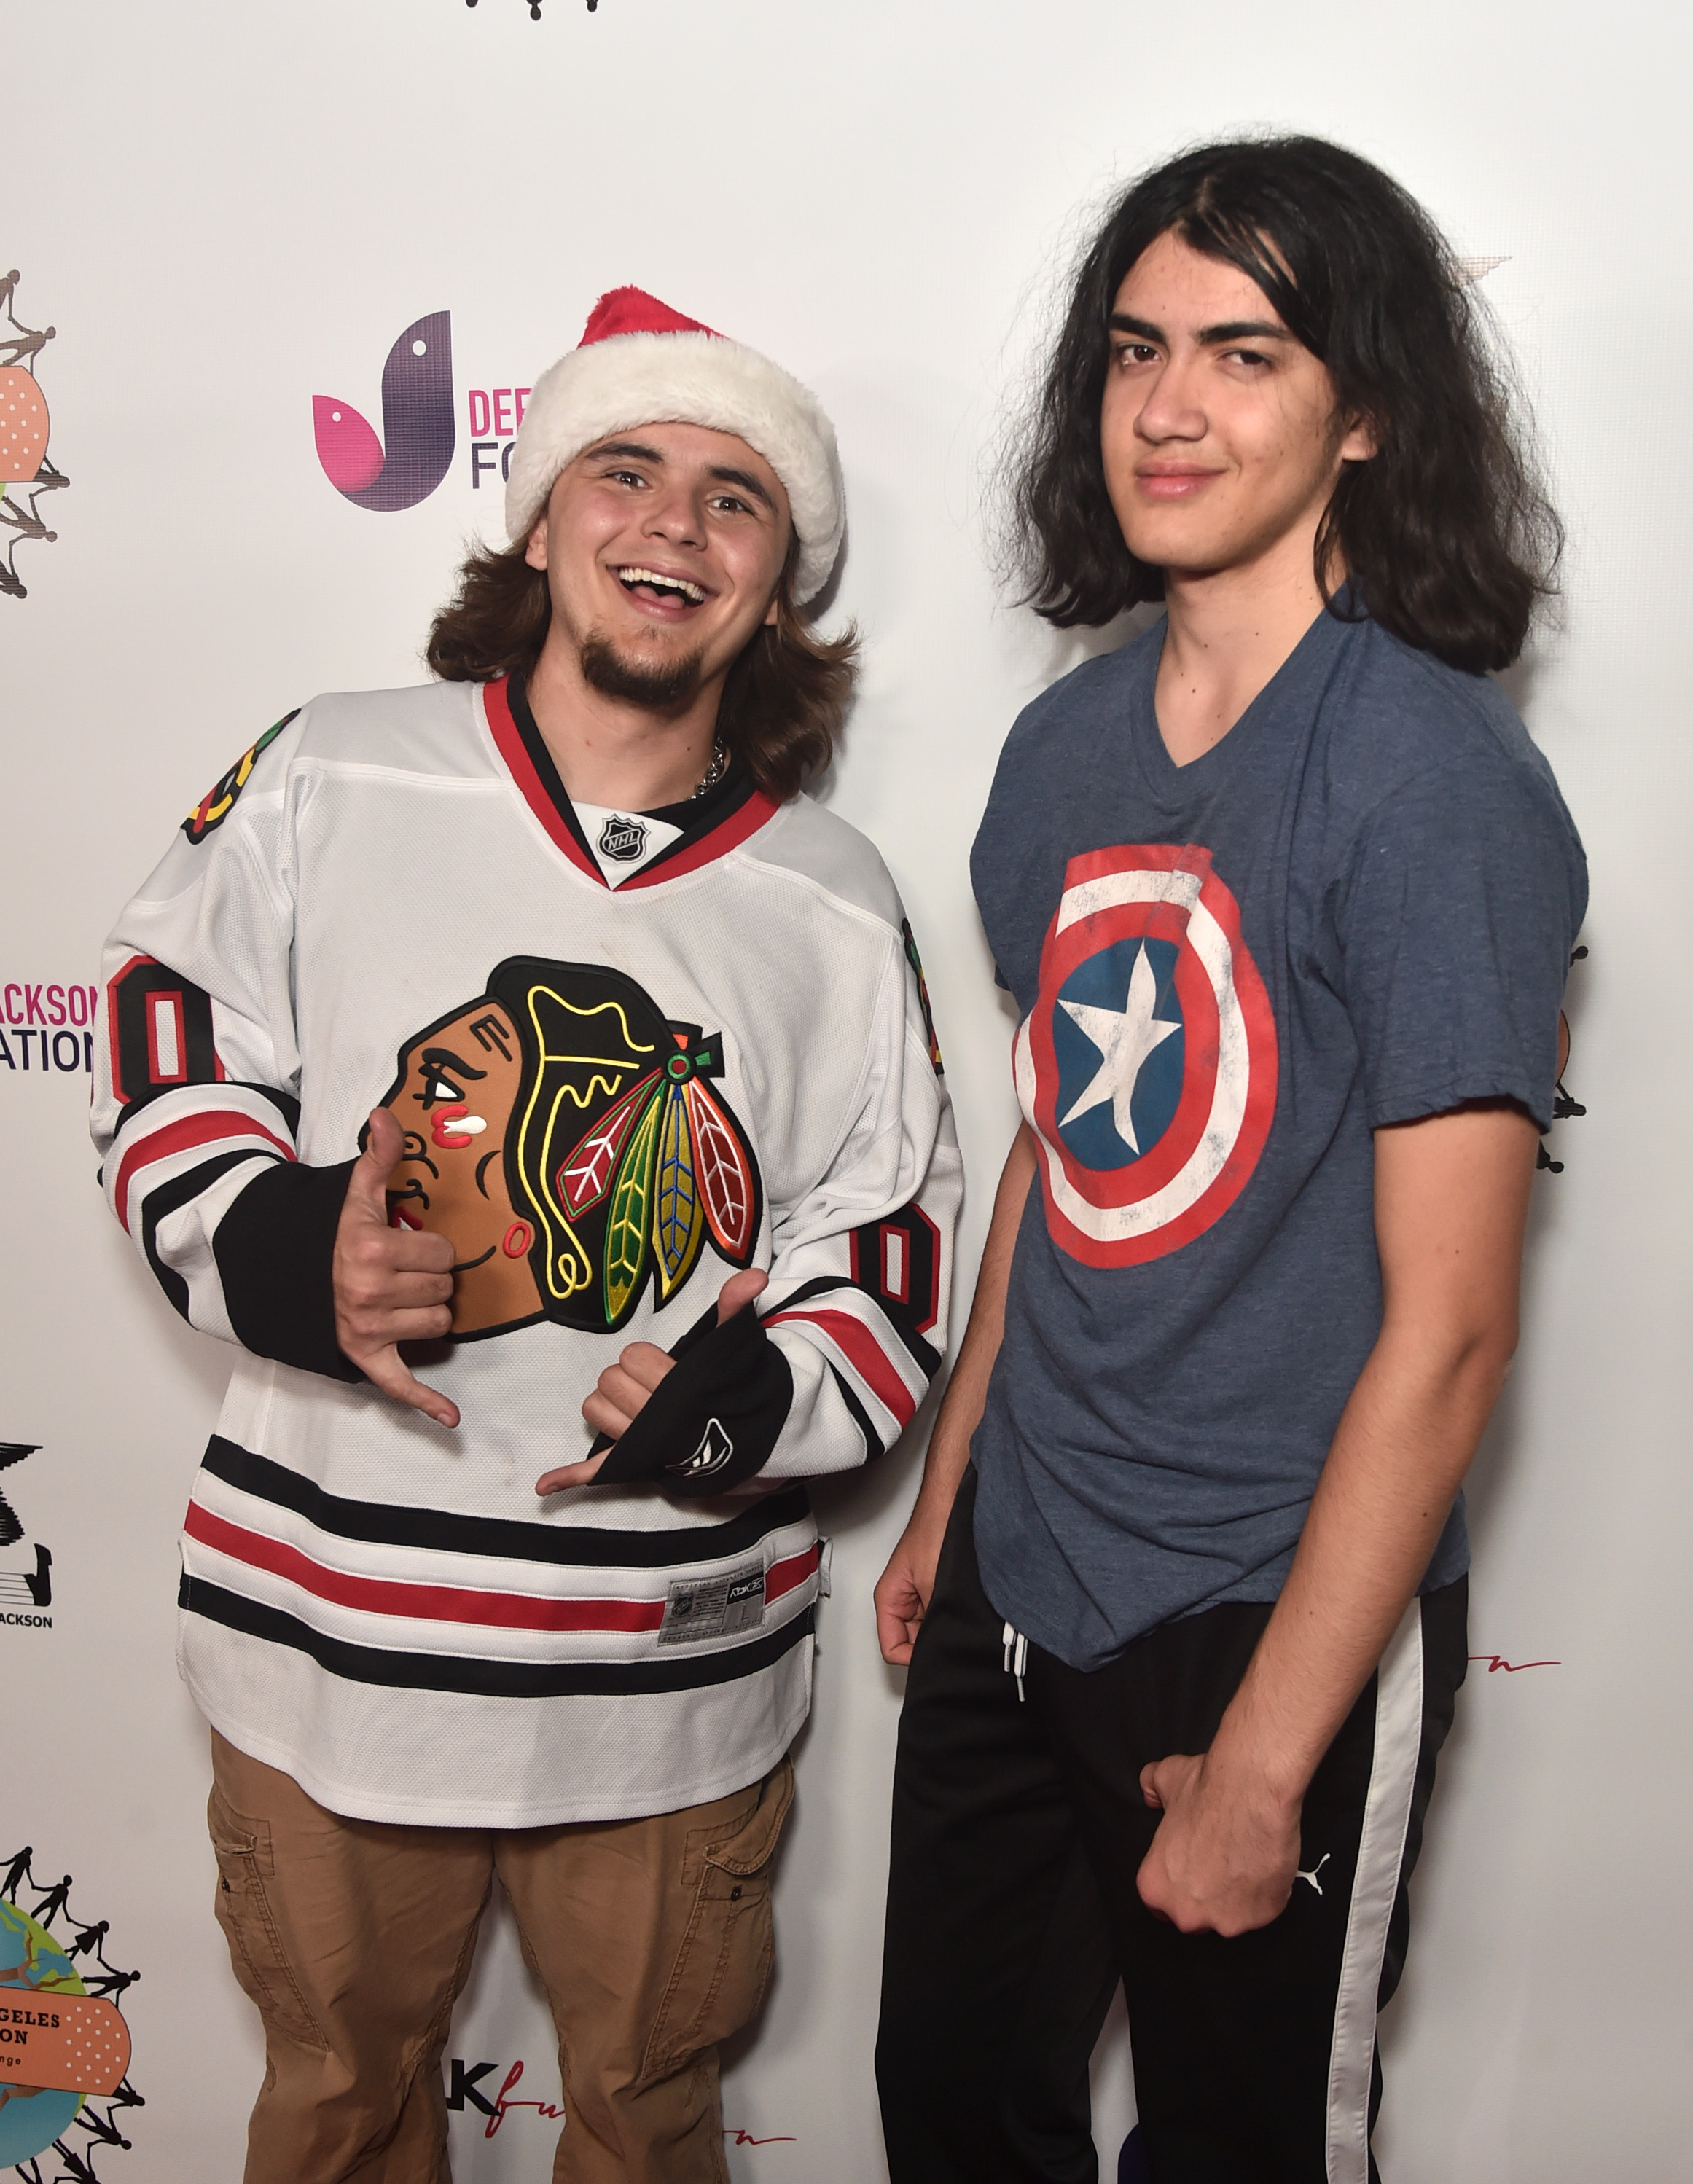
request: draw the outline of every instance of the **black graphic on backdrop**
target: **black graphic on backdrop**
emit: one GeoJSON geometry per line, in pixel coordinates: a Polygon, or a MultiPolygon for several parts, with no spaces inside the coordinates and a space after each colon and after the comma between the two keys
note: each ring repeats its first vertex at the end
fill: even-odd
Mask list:
{"type": "MultiPolygon", "coordinates": [[[[526,0],[532,20],[538,21],[542,17],[542,0],[526,0]]],[[[599,0],[586,0],[587,9],[590,14],[597,11],[599,0]]],[[[466,7],[474,8],[478,4],[478,0],[465,0],[466,7]]]]}
{"type": "MultiPolygon", "coordinates": [[[[51,1628],[51,1619],[36,1613],[50,1605],[52,1552],[38,1540],[34,1546],[34,1568],[0,1568],[0,1624],[51,1628]]],[[[14,1547],[26,1538],[26,1527],[4,1492],[0,1490],[0,1551],[14,1547]]],[[[0,1442],[0,1472],[7,1471],[38,1451],[39,1444],[0,1442]]]]}
{"type": "MultiPolygon", "coordinates": [[[[1559,1070],[1552,1106],[1552,1123],[1586,1116],[1587,1107],[1570,1095],[1564,1080],[1573,1046],[1568,1017],[1561,1013],[1559,1022],[1559,1070]]],[[[1563,1161],[1552,1159],[1543,1138],[1538,1149],[1536,1167],[1555,1175],[1563,1173],[1563,1161]]],[[[1571,957],[1572,967],[1587,957],[1590,950],[1584,944],[1576,947],[1571,957]]]]}

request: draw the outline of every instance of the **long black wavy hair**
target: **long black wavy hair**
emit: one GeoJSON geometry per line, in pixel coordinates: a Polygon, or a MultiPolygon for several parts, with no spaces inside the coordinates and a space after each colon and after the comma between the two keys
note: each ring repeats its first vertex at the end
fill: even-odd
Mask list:
{"type": "Polygon", "coordinates": [[[1345,464],[1316,538],[1316,578],[1332,613],[1346,614],[1330,576],[1338,563],[1363,610],[1404,642],[1472,673],[1506,666],[1519,655],[1538,605],[1551,595],[1562,530],[1540,484],[1513,387],[1495,352],[1484,306],[1428,214],[1388,175],[1356,154],[1314,136],[1279,136],[1222,141],[1193,149],[1135,181],[1112,206],[1078,266],[1066,317],[1009,458],[1010,557],[1027,602],[1056,627],[1098,626],[1162,591],[1161,572],[1129,553],[1105,490],[1100,420],[1109,358],[1108,320],[1122,281],[1144,251],[1166,232],[1249,275],[1287,326],[1328,369],[1340,415],[1368,419],[1378,442],[1373,459],[1345,464]]]}

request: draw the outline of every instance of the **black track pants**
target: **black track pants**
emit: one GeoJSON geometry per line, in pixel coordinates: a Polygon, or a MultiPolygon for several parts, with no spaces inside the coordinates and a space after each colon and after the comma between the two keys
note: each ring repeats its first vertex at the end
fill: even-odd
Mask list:
{"type": "Polygon", "coordinates": [[[1126,1987],[1144,2157],[1155,2184],[1373,2184],[1368,2137],[1379,2095],[1374,2020],[1401,1972],[1409,1922],[1406,1886],[1466,1659],[1466,1583],[1462,1580],[1414,1604],[1310,1786],[1304,1804],[1300,1873],[1287,1908],[1267,1928],[1235,1938],[1181,1934],[1145,1911],[1134,1882],[1160,1816],[1144,1805],[1138,1774],[1150,1760],[1206,1751],[1271,1611],[1266,1606],[1228,1604],[1149,1632],[1105,1668],[1083,1675],[1030,1646],[1018,1694],[1015,1650],[983,1591],[973,1550],[974,1469],[961,1486],[911,1669],[899,1735],[877,2074],[892,2184],[1093,2184],[1098,2171],[1089,2126],[1088,2060],[1118,1976],[1126,1987]]]}

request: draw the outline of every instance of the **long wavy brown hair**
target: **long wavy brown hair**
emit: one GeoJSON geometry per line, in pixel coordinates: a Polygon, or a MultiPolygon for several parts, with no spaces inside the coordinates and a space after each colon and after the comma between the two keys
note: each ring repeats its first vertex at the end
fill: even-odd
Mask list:
{"type": "MultiPolygon", "coordinates": [[[[793,605],[792,582],[799,549],[794,537],[779,582],[776,621],[760,627],[728,672],[717,724],[730,754],[744,760],[759,788],[780,802],[788,800],[828,765],[843,729],[855,686],[859,638],[854,625],[835,639],[819,636],[793,605]]],[[[502,549],[472,546],[462,566],[455,596],[434,618],[425,653],[427,666],[443,681],[490,681],[510,673],[526,679],[540,656],[551,615],[547,573],[528,566],[521,541],[502,549]]]]}

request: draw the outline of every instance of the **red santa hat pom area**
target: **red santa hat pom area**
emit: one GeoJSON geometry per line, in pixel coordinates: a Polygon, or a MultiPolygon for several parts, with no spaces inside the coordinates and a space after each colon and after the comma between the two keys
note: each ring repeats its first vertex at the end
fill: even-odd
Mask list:
{"type": "Polygon", "coordinates": [[[626,286],[603,295],[590,316],[581,344],[541,376],[526,406],[510,470],[505,509],[508,533],[514,543],[524,538],[543,511],[554,482],[566,465],[597,440],[647,424],[670,421],[692,423],[739,436],[769,463],[786,489],[800,548],[793,588],[796,603],[805,603],[822,588],[837,559],[844,528],[844,486],[833,429],[816,398],[790,375],[758,353],[682,315],[638,288],[626,286]]]}

